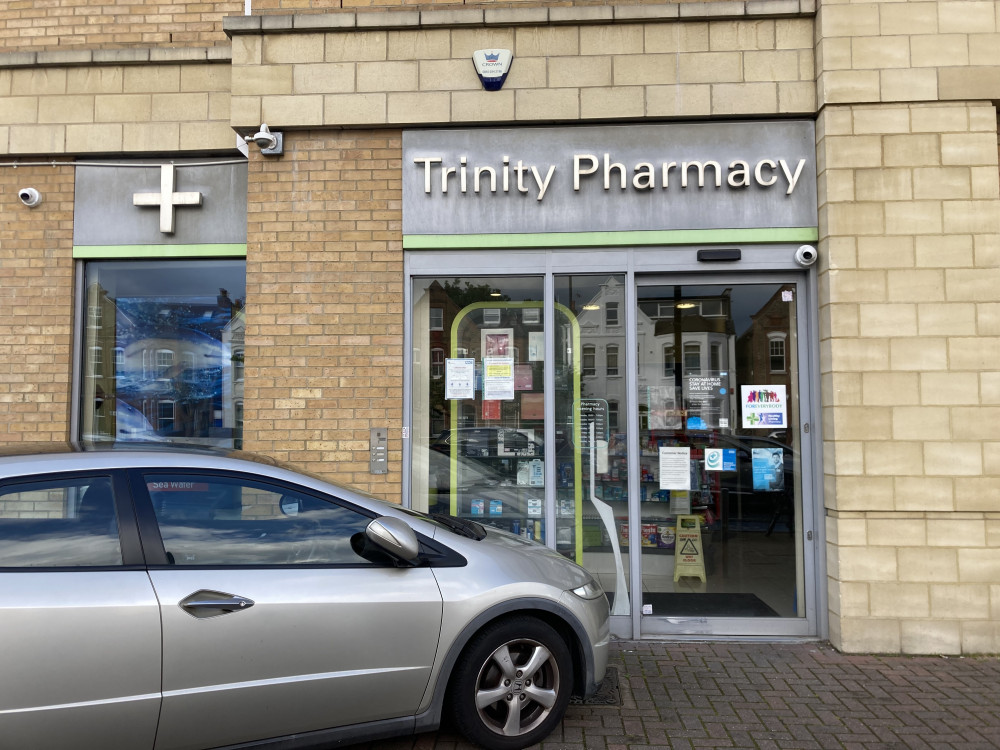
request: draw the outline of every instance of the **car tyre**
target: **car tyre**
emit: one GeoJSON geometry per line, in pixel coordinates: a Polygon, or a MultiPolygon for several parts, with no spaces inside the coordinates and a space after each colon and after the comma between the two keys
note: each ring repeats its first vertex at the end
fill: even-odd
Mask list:
{"type": "Polygon", "coordinates": [[[537,743],[549,734],[562,720],[572,692],[572,660],[568,646],[562,636],[550,625],[531,617],[517,617],[493,624],[474,637],[458,661],[451,687],[449,703],[456,728],[469,740],[491,750],[517,750],[537,743]]]}

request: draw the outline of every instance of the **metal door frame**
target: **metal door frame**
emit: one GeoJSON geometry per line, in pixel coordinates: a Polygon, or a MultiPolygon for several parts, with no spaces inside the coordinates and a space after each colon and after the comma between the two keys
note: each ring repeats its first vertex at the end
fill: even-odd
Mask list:
{"type": "MultiPolygon", "coordinates": [[[[637,300],[636,285],[669,279],[669,284],[700,284],[795,283],[798,302],[799,418],[800,422],[803,505],[803,555],[806,598],[805,617],[794,618],[721,618],[702,620],[642,617],[641,598],[632,597],[631,616],[612,617],[612,633],[621,638],[825,638],[828,634],[822,453],[820,421],[821,411],[817,280],[815,266],[804,268],[794,261],[798,243],[745,244],[730,249],[739,250],[739,259],[720,262],[699,258],[699,246],[612,247],[467,250],[408,250],[404,252],[404,356],[403,504],[411,506],[411,460],[409,432],[412,421],[412,281],[414,277],[511,275],[543,275],[545,336],[545,391],[550,394],[554,381],[553,291],[555,274],[613,273],[626,275],[626,356],[625,368],[628,390],[634,403],[638,389],[637,336],[634,319],[637,300]]],[[[629,516],[638,516],[638,453],[629,445],[629,516]]],[[[554,403],[545,398],[546,441],[554,440],[554,403]]],[[[628,408],[627,426],[632,442],[638,438],[638,405],[628,408]]],[[[641,555],[630,555],[630,581],[641,581],[641,555]]],[[[547,488],[545,510],[547,517],[554,512],[554,497],[547,488]]],[[[546,462],[546,485],[553,486],[555,468],[546,462]]],[[[630,549],[638,542],[639,528],[630,524],[630,549]]],[[[554,535],[555,524],[546,525],[554,535]]]]}
{"type": "MultiPolygon", "coordinates": [[[[792,618],[741,618],[669,617],[641,615],[642,596],[632,596],[632,638],[675,636],[748,637],[812,637],[820,634],[817,606],[821,592],[818,561],[824,549],[818,527],[822,526],[821,508],[814,488],[821,483],[822,472],[817,469],[818,390],[815,385],[818,360],[810,354],[818,339],[810,330],[815,317],[811,310],[815,297],[809,292],[809,279],[806,274],[785,271],[745,273],[733,270],[728,273],[632,273],[627,290],[627,302],[632,318],[627,330],[630,340],[626,343],[632,353],[637,351],[637,333],[635,323],[639,287],[659,285],[682,286],[720,285],[736,287],[765,284],[795,284],[796,305],[797,374],[799,399],[795,413],[799,423],[802,502],[801,536],[796,541],[801,547],[805,601],[805,616],[792,618]]],[[[638,388],[638,358],[634,355],[627,364],[631,402],[628,418],[629,452],[629,548],[639,552],[629,556],[630,579],[633,583],[642,581],[641,513],[639,479],[640,470],[638,388]]]]}

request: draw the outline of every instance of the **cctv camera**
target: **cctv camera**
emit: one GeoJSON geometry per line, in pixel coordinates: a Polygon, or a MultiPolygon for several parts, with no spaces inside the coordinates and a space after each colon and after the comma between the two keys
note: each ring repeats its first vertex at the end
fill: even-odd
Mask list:
{"type": "Polygon", "coordinates": [[[808,245],[801,245],[795,252],[794,258],[797,264],[803,267],[808,267],[813,265],[818,259],[818,253],[815,247],[808,245]]]}
{"type": "Polygon", "coordinates": [[[23,188],[18,191],[18,197],[25,206],[34,207],[41,203],[42,197],[38,190],[29,186],[28,188],[23,188]]]}

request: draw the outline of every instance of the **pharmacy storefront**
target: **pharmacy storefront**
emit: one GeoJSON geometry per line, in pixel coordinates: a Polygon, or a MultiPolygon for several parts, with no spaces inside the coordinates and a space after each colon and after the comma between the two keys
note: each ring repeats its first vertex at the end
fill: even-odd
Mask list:
{"type": "Polygon", "coordinates": [[[622,637],[682,634],[796,636],[820,635],[824,613],[821,474],[817,441],[819,410],[815,273],[817,223],[815,129],[811,120],[581,127],[405,131],[402,168],[408,352],[404,502],[415,508],[491,524],[548,544],[593,571],[611,598],[615,632],[622,637]]]}

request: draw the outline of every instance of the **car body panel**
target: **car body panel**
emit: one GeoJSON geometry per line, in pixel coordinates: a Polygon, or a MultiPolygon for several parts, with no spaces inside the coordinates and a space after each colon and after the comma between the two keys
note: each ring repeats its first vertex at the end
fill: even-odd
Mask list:
{"type": "Polygon", "coordinates": [[[0,712],[0,738],[25,738],[17,748],[77,747],[87,749],[199,750],[229,745],[299,747],[324,742],[360,741],[437,728],[452,671],[465,645],[488,623],[516,613],[528,613],[559,625],[584,673],[573,680],[584,691],[593,690],[605,672],[609,634],[607,598],[586,600],[571,591],[591,582],[589,573],[549,548],[491,528],[483,539],[468,538],[425,516],[259,458],[194,450],[183,453],[171,450],[87,451],[0,457],[0,480],[79,471],[108,473],[115,480],[122,540],[135,539],[123,568],[115,570],[27,571],[0,568],[0,712]],[[283,564],[256,566],[168,565],[150,503],[139,482],[126,480],[126,474],[181,470],[244,474],[300,487],[371,514],[402,519],[429,545],[440,544],[449,555],[419,566],[283,564]],[[197,592],[217,592],[244,597],[254,605],[224,614],[196,618],[179,604],[197,592]],[[15,676],[34,669],[44,670],[36,692],[22,700],[15,676]],[[52,643],[65,658],[53,668],[52,643]],[[135,554],[147,567],[134,566],[135,554]]]}
{"type": "Polygon", "coordinates": [[[112,748],[119,750],[152,747],[160,704],[160,611],[146,572],[131,570],[82,570],[0,572],[0,746],[14,748],[112,748]]]}
{"type": "Polygon", "coordinates": [[[219,570],[179,569],[153,570],[150,575],[163,608],[163,705],[156,750],[193,749],[316,730],[340,725],[414,714],[424,692],[437,649],[442,607],[439,590],[430,569],[404,568],[291,568],[219,570]],[[250,608],[200,620],[180,608],[179,602],[198,590],[215,590],[245,597],[255,602],[250,608]]]}

